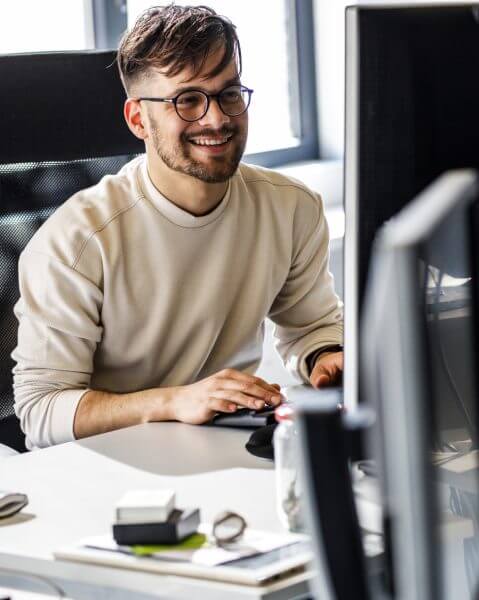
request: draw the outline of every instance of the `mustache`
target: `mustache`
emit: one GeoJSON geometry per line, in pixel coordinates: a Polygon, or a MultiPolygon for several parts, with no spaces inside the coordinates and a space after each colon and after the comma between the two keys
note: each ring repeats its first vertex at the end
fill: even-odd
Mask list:
{"type": "Polygon", "coordinates": [[[195,134],[189,134],[183,133],[181,137],[182,137],[183,141],[189,141],[197,137],[207,137],[226,136],[230,134],[235,134],[238,132],[238,128],[234,127],[228,127],[224,126],[218,130],[208,129],[204,129],[194,133],[195,134]]]}

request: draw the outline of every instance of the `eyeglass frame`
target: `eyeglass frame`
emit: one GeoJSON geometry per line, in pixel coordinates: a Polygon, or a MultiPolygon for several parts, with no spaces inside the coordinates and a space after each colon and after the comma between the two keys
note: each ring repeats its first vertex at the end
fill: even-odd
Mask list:
{"type": "Polygon", "coordinates": [[[247,111],[250,105],[252,94],[255,91],[241,84],[230,84],[225,87],[216,94],[211,94],[199,89],[190,89],[182,91],[173,97],[140,97],[134,98],[134,100],[141,101],[147,101],[169,103],[174,105],[177,114],[184,122],[195,122],[203,118],[208,112],[212,98],[216,100],[220,109],[226,116],[235,117],[242,115],[247,111]],[[180,115],[177,106],[178,98],[184,94],[191,93],[196,91],[206,97],[206,107],[204,113],[199,117],[192,120],[186,119],[180,115]],[[221,104],[220,97],[223,92],[232,87],[239,87],[242,91],[246,91],[248,94],[248,101],[244,110],[238,114],[232,115],[226,113],[221,104]]]}

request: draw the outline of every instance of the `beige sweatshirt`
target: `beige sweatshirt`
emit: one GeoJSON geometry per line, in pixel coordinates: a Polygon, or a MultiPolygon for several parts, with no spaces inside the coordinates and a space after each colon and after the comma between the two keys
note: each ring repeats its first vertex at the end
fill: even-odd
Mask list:
{"type": "Polygon", "coordinates": [[[151,388],[189,384],[227,367],[254,372],[261,358],[265,316],[275,321],[275,344],[288,370],[308,381],[305,357],[316,348],[342,342],[342,311],[328,268],[328,230],[320,198],[300,183],[270,170],[242,164],[229,182],[226,195],[213,212],[197,218],[176,206],[159,193],[148,176],[145,157],[139,157],[125,166],[117,175],[105,176],[97,185],[77,193],[60,207],[37,232],[20,257],[19,272],[21,297],[14,310],[19,322],[18,344],[12,355],[17,364],[14,369],[15,409],[25,432],[29,449],[73,440],[73,422],[77,404],[88,389],[122,393],[151,388]]]}

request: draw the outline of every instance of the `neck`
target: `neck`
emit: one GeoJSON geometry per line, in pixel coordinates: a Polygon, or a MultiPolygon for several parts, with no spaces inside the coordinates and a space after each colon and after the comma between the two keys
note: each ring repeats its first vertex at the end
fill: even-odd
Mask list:
{"type": "Polygon", "coordinates": [[[206,183],[196,178],[180,172],[175,171],[166,166],[160,159],[150,156],[147,151],[147,163],[149,176],[156,189],[171,202],[180,208],[195,216],[202,216],[207,214],[213,210],[221,201],[227,190],[228,182],[214,183],[206,183]]]}

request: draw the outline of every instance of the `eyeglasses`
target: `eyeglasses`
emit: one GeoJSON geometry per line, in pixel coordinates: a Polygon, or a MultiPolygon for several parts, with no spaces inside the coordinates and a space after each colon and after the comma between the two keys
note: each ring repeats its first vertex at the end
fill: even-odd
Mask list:
{"type": "Polygon", "coordinates": [[[171,98],[149,97],[140,97],[136,99],[140,101],[164,102],[173,104],[179,117],[185,121],[192,122],[199,120],[205,116],[209,108],[210,102],[212,98],[216,99],[221,110],[226,115],[232,117],[238,116],[244,113],[249,107],[253,90],[241,85],[230,85],[216,94],[209,94],[200,90],[190,90],[182,92],[176,96],[171,98]]]}

